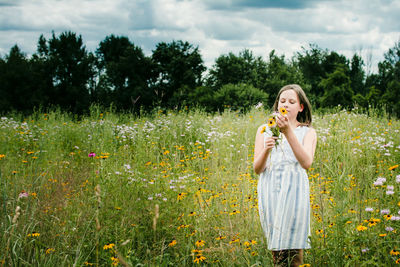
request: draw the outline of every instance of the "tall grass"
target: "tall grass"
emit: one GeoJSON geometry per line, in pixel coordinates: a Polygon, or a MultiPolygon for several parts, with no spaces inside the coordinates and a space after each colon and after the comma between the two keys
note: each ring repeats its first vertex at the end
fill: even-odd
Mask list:
{"type": "MultiPolygon", "coordinates": [[[[222,266],[268,266],[272,263],[259,222],[256,189],[258,178],[252,170],[253,153],[256,130],[265,120],[265,111],[254,109],[245,115],[228,111],[219,115],[210,115],[197,110],[184,112],[160,111],[144,117],[103,112],[98,108],[92,107],[90,115],[78,121],[70,114],[54,111],[47,114],[39,112],[25,118],[16,115],[0,118],[1,233],[0,258],[1,265],[68,266],[97,266],[110,265],[137,266],[181,266],[203,264],[222,266]]],[[[389,119],[387,115],[370,110],[368,115],[339,110],[314,116],[314,126],[319,134],[315,161],[309,172],[312,210],[311,241],[312,249],[305,251],[305,263],[315,266],[374,266],[391,265],[400,262],[400,217],[399,212],[400,168],[396,167],[400,162],[400,121],[389,119]]]]}

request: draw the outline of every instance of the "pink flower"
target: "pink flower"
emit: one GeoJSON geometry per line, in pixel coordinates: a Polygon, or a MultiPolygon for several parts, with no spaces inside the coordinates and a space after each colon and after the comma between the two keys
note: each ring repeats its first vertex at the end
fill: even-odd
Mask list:
{"type": "Polygon", "coordinates": [[[375,210],[373,208],[369,207],[368,207],[364,210],[368,212],[372,212],[375,210]]]}
{"type": "Polygon", "coordinates": [[[394,191],[388,190],[390,191],[386,191],[386,195],[393,195],[394,193],[394,191]]]}
{"type": "Polygon", "coordinates": [[[390,210],[388,209],[383,209],[383,211],[382,209],[380,213],[383,214],[381,215],[388,214],[390,213],[390,210]]]}
{"type": "Polygon", "coordinates": [[[88,157],[92,157],[92,158],[96,156],[97,155],[93,152],[92,152],[88,154],[88,157]]]}
{"type": "Polygon", "coordinates": [[[24,198],[27,198],[29,195],[27,192],[23,191],[19,194],[18,199],[24,198]]]}

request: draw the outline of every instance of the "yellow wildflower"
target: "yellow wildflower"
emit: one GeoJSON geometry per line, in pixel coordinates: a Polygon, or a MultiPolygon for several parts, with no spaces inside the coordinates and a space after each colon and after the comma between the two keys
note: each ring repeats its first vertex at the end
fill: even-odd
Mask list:
{"type": "Polygon", "coordinates": [[[175,246],[177,243],[177,242],[175,239],[171,241],[168,246],[171,247],[175,246]]]}

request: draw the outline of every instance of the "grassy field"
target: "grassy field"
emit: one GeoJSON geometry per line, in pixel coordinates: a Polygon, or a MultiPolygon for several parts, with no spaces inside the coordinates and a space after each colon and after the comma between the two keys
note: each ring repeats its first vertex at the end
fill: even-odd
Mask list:
{"type": "MultiPolygon", "coordinates": [[[[227,111],[220,115],[209,115],[200,111],[160,112],[141,118],[102,111],[93,106],[90,115],[78,121],[71,115],[59,112],[36,113],[28,118],[17,114],[0,118],[0,180],[1,208],[0,266],[185,266],[198,265],[221,266],[270,266],[272,262],[259,222],[256,186],[259,178],[252,170],[254,142],[256,130],[266,119],[265,111],[254,109],[245,115],[227,111]]],[[[368,116],[355,111],[338,111],[314,116],[314,126],[319,134],[315,161],[309,173],[312,211],[311,239],[312,249],[305,251],[305,266],[389,266],[400,263],[400,166],[400,121],[370,111],[368,116]]]]}

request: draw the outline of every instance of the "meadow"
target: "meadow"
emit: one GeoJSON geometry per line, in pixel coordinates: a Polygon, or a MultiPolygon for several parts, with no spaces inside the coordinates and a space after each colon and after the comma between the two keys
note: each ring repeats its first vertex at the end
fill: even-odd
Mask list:
{"type": "MultiPolygon", "coordinates": [[[[219,114],[211,115],[198,110],[172,111],[160,111],[141,117],[115,113],[93,106],[89,115],[77,120],[74,115],[57,111],[47,113],[37,112],[27,118],[17,113],[0,118],[0,210],[0,266],[7,266],[225,266],[272,266],[271,254],[267,250],[258,215],[257,188],[258,177],[252,169],[254,141],[257,128],[266,121],[266,111],[254,108],[246,114],[229,111],[219,114]]],[[[400,121],[373,109],[361,113],[358,109],[347,111],[338,109],[325,113],[316,113],[313,118],[313,126],[319,134],[315,160],[308,172],[311,191],[312,220],[310,241],[313,249],[305,251],[305,266],[389,266],[400,264],[400,121]]]]}

